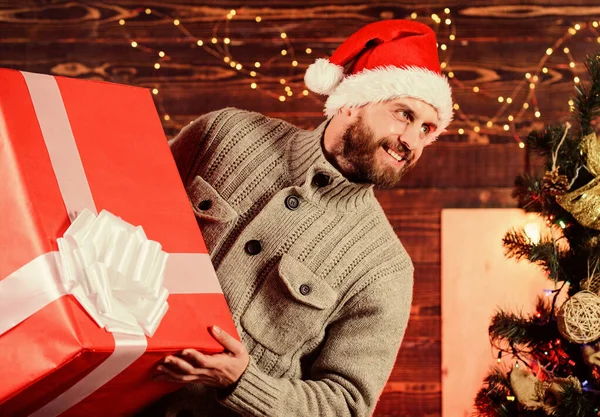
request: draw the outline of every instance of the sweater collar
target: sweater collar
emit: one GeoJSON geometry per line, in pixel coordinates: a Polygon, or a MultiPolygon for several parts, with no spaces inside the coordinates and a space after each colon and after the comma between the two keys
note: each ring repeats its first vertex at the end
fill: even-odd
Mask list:
{"type": "Polygon", "coordinates": [[[304,190],[306,197],[319,204],[341,211],[357,209],[374,200],[373,184],[353,183],[346,178],[326,159],[322,147],[322,141],[329,119],[312,131],[299,129],[292,138],[288,154],[288,171],[292,185],[301,186],[304,190]],[[315,185],[313,179],[319,174],[327,176],[330,184],[320,187],[315,185]]]}

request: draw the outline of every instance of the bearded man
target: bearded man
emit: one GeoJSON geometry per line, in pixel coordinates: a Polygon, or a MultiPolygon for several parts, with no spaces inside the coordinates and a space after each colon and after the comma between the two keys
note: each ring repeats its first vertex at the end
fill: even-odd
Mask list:
{"type": "Polygon", "coordinates": [[[448,81],[440,72],[435,35],[429,27],[414,21],[394,20],[369,24],[348,38],[329,59],[319,59],[306,71],[305,82],[312,91],[329,96],[325,105],[326,120],[313,131],[305,131],[286,122],[247,111],[230,108],[206,114],[187,127],[170,144],[242,342],[214,327],[211,334],[224,346],[225,353],[208,355],[189,349],[168,357],[158,366],[159,378],[184,383],[184,387],[147,410],[147,415],[174,416],[280,416],[311,417],[370,416],[390,374],[408,322],[413,286],[413,264],[374,196],[374,187],[394,187],[417,162],[425,149],[443,132],[452,119],[452,98],[448,81]]]}

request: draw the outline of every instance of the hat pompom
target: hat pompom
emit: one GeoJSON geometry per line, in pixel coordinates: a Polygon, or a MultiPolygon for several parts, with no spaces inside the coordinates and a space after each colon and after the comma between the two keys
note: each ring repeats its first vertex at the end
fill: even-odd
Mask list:
{"type": "Polygon", "coordinates": [[[344,78],[344,71],[343,67],[332,63],[327,59],[319,58],[307,68],[304,79],[306,86],[312,91],[318,94],[327,95],[331,94],[344,78]]]}

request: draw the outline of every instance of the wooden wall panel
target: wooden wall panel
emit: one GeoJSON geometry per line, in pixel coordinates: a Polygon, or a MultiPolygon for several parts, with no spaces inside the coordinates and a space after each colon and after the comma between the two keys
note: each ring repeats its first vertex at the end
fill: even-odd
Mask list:
{"type": "Polygon", "coordinates": [[[510,191],[516,174],[534,168],[534,159],[515,143],[533,127],[540,128],[546,123],[561,123],[569,117],[567,101],[573,90],[573,77],[584,73],[582,66],[568,67],[572,56],[578,62],[586,55],[600,50],[600,30],[592,25],[593,20],[600,20],[600,7],[595,0],[554,0],[519,2],[504,0],[455,0],[442,2],[338,0],[208,0],[204,1],[156,0],[79,1],[55,0],[0,0],[0,67],[109,81],[160,89],[155,100],[160,113],[168,136],[174,136],[181,127],[205,112],[232,105],[281,118],[309,129],[322,122],[323,97],[301,95],[304,69],[317,57],[329,55],[345,38],[366,23],[387,18],[406,18],[416,11],[417,19],[437,29],[440,42],[448,45],[447,51],[440,51],[440,57],[456,75],[452,82],[455,99],[467,116],[457,115],[447,134],[425,151],[417,168],[407,176],[398,190],[377,190],[377,195],[392,225],[415,262],[415,285],[411,318],[397,362],[374,416],[379,417],[439,417],[441,408],[440,257],[440,211],[447,207],[515,207],[510,191]],[[508,132],[503,129],[508,114],[518,115],[530,92],[524,78],[526,72],[536,73],[547,48],[553,45],[578,22],[584,28],[556,48],[535,91],[542,117],[534,117],[533,106],[522,114],[508,132]],[[230,36],[229,56],[245,67],[239,72],[195,43],[198,38],[206,43],[217,35],[221,49],[223,37],[230,36]],[[436,13],[444,18],[448,6],[456,41],[448,41],[448,26],[433,24],[430,15],[436,13]],[[505,105],[496,98],[510,96],[514,101],[490,129],[485,125],[505,105]],[[280,36],[285,31],[292,48],[286,58],[279,55],[286,42],[280,36]],[[282,103],[277,98],[288,85],[296,95],[282,103]],[[168,53],[159,70],[153,68],[159,49],[168,53]],[[256,60],[263,64],[256,80],[248,75],[256,60]],[[178,17],[191,37],[187,37],[172,22],[178,17]],[[224,18],[232,8],[237,14],[227,25],[224,18]],[[256,91],[249,88],[254,79],[260,85],[256,91]],[[142,46],[135,49],[129,45],[133,39],[142,46]],[[300,64],[294,69],[290,64],[293,58],[300,64]],[[482,89],[477,95],[472,91],[475,85],[482,89]],[[149,15],[144,14],[145,7],[155,11],[149,15]],[[259,14],[263,20],[259,25],[254,19],[259,14]],[[482,128],[478,134],[473,131],[474,125],[482,128]],[[570,55],[561,51],[566,45],[570,55]]]}

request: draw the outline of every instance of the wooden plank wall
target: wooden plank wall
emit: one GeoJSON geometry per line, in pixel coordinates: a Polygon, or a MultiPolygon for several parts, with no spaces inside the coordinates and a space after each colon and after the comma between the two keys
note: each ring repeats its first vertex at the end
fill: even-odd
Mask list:
{"type": "Polygon", "coordinates": [[[352,33],[366,23],[388,18],[415,18],[434,27],[439,33],[440,53],[447,75],[452,71],[454,96],[460,111],[448,134],[426,151],[417,168],[398,189],[377,192],[381,202],[397,232],[413,258],[416,268],[414,302],[408,331],[391,378],[376,410],[375,416],[432,417],[441,415],[440,252],[440,212],[446,207],[515,207],[510,195],[514,175],[529,168],[528,152],[516,145],[531,127],[563,122],[570,115],[567,102],[576,76],[584,77],[583,65],[569,66],[600,47],[600,34],[593,20],[600,18],[600,8],[594,0],[563,1],[457,0],[442,2],[422,2],[341,0],[285,0],[131,1],[1,0],[0,5],[0,67],[111,81],[159,89],[155,97],[168,137],[202,113],[227,106],[237,106],[280,117],[309,128],[321,122],[322,99],[311,94],[303,96],[302,72],[317,57],[327,56],[352,33]],[[240,71],[225,61],[225,57],[243,65],[240,71]],[[440,20],[439,25],[431,18],[434,12],[440,20]]]}

